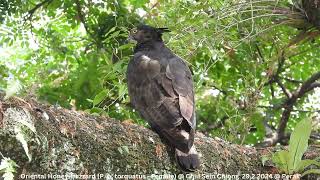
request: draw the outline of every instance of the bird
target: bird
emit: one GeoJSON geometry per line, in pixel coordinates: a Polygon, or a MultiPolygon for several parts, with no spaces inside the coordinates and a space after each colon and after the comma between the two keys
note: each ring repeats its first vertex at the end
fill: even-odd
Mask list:
{"type": "Polygon", "coordinates": [[[148,123],[152,129],[172,147],[175,151],[175,158],[179,167],[184,171],[188,172],[192,172],[200,167],[200,158],[195,146],[194,141],[196,125],[195,103],[192,74],[189,68],[184,60],[173,53],[165,44],[162,38],[163,33],[170,32],[169,28],[157,28],[143,24],[140,24],[129,33],[129,38],[137,42],[134,50],[134,54],[128,63],[126,76],[127,78],[128,92],[131,104],[148,123]]]}

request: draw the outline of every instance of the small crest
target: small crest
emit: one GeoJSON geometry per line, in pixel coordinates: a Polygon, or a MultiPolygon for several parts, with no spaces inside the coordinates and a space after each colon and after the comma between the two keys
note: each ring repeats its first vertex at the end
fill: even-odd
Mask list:
{"type": "Polygon", "coordinates": [[[159,33],[170,32],[172,32],[167,28],[157,28],[157,30],[159,33]]]}

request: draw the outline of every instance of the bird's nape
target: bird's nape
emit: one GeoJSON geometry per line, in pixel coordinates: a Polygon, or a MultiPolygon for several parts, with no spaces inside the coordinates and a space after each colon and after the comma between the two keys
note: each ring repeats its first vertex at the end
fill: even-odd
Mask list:
{"type": "Polygon", "coordinates": [[[148,25],[143,24],[139,24],[141,25],[138,25],[136,29],[139,30],[149,31],[156,32],[161,34],[167,32],[172,32],[168,29],[170,28],[164,27],[160,28],[156,28],[148,25]]]}

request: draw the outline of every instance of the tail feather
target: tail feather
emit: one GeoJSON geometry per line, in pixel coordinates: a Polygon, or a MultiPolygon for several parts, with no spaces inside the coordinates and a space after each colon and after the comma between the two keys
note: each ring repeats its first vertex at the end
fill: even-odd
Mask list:
{"type": "Polygon", "coordinates": [[[199,156],[194,146],[192,146],[192,147],[188,153],[185,153],[179,150],[180,149],[175,149],[175,153],[177,162],[181,169],[188,172],[192,172],[199,168],[200,164],[200,161],[199,156]]]}

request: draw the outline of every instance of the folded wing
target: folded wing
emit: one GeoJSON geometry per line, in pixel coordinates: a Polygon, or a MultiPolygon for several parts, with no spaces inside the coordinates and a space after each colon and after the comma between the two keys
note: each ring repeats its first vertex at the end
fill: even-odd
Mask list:
{"type": "Polygon", "coordinates": [[[193,87],[191,72],[183,60],[175,56],[169,59],[162,60],[160,59],[153,59],[147,56],[138,53],[129,64],[127,73],[129,93],[133,105],[140,113],[158,133],[166,138],[170,143],[183,152],[188,152],[193,144],[195,128],[195,111],[193,87]]]}

